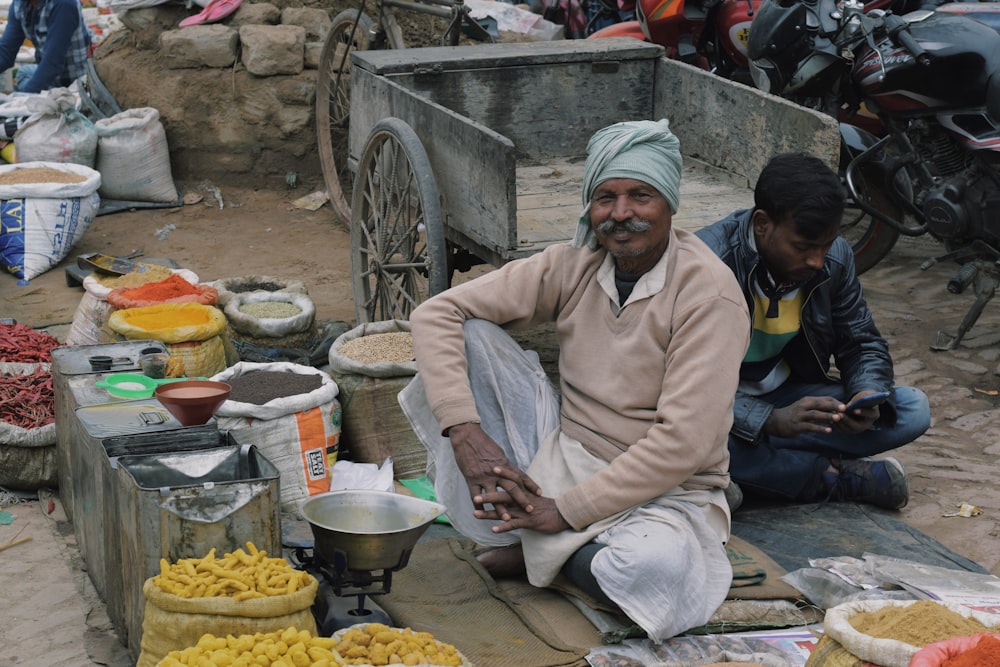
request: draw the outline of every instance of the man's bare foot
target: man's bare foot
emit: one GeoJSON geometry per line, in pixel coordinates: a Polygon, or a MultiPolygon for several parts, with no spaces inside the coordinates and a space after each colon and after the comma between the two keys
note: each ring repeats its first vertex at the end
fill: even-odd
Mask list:
{"type": "Polygon", "coordinates": [[[502,547],[484,547],[477,549],[474,553],[480,564],[486,569],[489,574],[495,578],[511,577],[524,575],[526,571],[522,548],[520,543],[502,547]]]}

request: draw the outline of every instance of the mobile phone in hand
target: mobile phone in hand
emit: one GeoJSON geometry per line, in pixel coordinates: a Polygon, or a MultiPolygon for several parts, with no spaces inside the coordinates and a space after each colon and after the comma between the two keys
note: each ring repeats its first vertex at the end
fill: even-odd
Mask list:
{"type": "Polygon", "coordinates": [[[846,411],[849,413],[856,409],[863,409],[873,407],[882,403],[890,396],[890,392],[886,391],[882,391],[862,397],[846,405],[846,411]]]}

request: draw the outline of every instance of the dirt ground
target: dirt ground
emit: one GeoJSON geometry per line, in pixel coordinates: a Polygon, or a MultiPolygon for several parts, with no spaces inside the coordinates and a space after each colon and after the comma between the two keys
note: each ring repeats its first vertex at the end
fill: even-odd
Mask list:
{"type": "MultiPolygon", "coordinates": [[[[944,288],[953,268],[942,264],[921,273],[919,263],[941,250],[927,239],[901,241],[889,258],[862,278],[872,309],[894,353],[899,383],[917,385],[930,395],[934,418],[933,428],[918,441],[893,453],[903,462],[910,474],[911,502],[900,514],[903,520],[994,573],[1000,575],[1000,489],[995,484],[1000,447],[1000,412],[997,395],[1000,353],[1000,302],[990,305],[959,349],[949,352],[930,352],[929,345],[937,329],[954,331],[972,300],[971,294],[951,295],[944,288]],[[983,514],[967,518],[950,516],[963,501],[980,507],[983,514]]],[[[64,337],[84,290],[66,285],[64,267],[74,264],[77,255],[91,251],[120,256],[142,251],[145,258],[171,258],[204,281],[250,275],[264,275],[303,281],[315,303],[317,318],[354,322],[347,229],[334,220],[328,204],[314,211],[297,208],[292,202],[309,193],[300,189],[258,190],[222,186],[222,208],[210,192],[192,183],[181,191],[204,196],[202,201],[179,208],[126,211],[98,217],[63,263],[22,286],[11,275],[0,275],[0,315],[64,337]]],[[[53,567],[51,553],[32,555],[32,542],[3,553],[0,583],[8,576],[35,591],[35,603],[8,609],[20,627],[40,626],[49,620],[52,607],[69,604],[66,591],[47,590],[41,582],[51,579],[40,567],[53,567]]],[[[81,597],[72,600],[87,616],[90,659],[97,664],[121,665],[96,599],[70,550],[63,561],[69,567],[81,597]]],[[[52,530],[58,539],[72,540],[72,528],[64,521],[47,521],[35,512],[27,532],[52,530]]],[[[0,637],[7,624],[0,613],[0,637]]],[[[61,664],[73,667],[82,663],[70,661],[61,664]]],[[[44,534],[36,532],[39,548],[44,534]]]]}

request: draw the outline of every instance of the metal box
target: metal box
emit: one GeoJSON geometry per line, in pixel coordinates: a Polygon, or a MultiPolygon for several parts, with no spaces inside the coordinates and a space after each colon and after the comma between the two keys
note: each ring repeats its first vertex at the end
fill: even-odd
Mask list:
{"type": "Polygon", "coordinates": [[[123,644],[128,643],[128,626],[125,609],[126,588],[122,575],[123,567],[119,489],[119,483],[116,472],[119,458],[124,456],[149,455],[170,452],[195,451],[229,446],[234,449],[239,446],[235,438],[213,428],[186,428],[180,431],[174,430],[104,438],[100,443],[102,455],[94,467],[94,487],[104,509],[96,514],[95,520],[82,522],[103,535],[103,548],[99,549],[104,563],[95,563],[88,568],[92,573],[94,568],[103,568],[104,596],[108,614],[123,644]]]}
{"type": "Polygon", "coordinates": [[[121,521],[122,577],[125,594],[125,610],[129,651],[134,659],[139,659],[145,602],[142,590],[145,580],[159,573],[160,558],[173,562],[185,558],[202,558],[214,547],[220,555],[242,548],[249,542],[271,555],[281,554],[279,470],[251,444],[240,444],[236,447],[225,447],[206,450],[120,457],[117,468],[119,511],[121,521]]]}
{"type": "Polygon", "coordinates": [[[161,341],[141,340],[105,344],[58,347],[51,351],[54,396],[57,430],[57,447],[56,452],[59,494],[68,518],[74,519],[74,481],[74,472],[83,470],[79,449],[73,446],[72,424],[76,407],[119,402],[125,400],[111,396],[107,391],[94,386],[95,382],[113,372],[139,371],[139,358],[143,349],[155,347],[165,351],[166,347],[161,341]],[[111,369],[104,371],[96,371],[90,366],[89,357],[98,355],[111,357],[113,361],[111,369]]]}

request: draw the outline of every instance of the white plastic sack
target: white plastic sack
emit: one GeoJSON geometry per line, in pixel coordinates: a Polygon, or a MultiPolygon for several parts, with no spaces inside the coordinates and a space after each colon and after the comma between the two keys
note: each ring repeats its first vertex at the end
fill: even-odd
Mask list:
{"type": "Polygon", "coordinates": [[[283,338],[290,335],[308,331],[315,321],[315,306],[313,301],[307,294],[295,292],[257,292],[234,294],[225,305],[224,310],[229,325],[239,333],[256,338],[283,338]],[[269,301],[289,303],[299,308],[300,312],[294,316],[282,318],[260,318],[244,312],[240,308],[244,305],[269,301]]]}
{"type": "Polygon", "coordinates": [[[172,177],[167,139],[157,109],[147,107],[127,110],[95,122],[98,137],[96,167],[102,173],[101,196],[106,199],[130,201],[169,203],[178,202],[179,196],[172,177]]]}
{"type": "Polygon", "coordinates": [[[387,363],[365,364],[357,361],[340,353],[340,348],[347,343],[363,336],[386,333],[411,332],[411,322],[404,320],[387,320],[383,321],[365,323],[346,332],[336,339],[329,350],[328,357],[331,373],[337,375],[353,374],[371,377],[383,378],[407,376],[411,376],[417,373],[416,360],[406,363],[387,363]]]}
{"type": "MultiPolygon", "coordinates": [[[[57,480],[57,462],[55,449],[57,438],[56,424],[54,421],[46,425],[34,428],[26,428],[0,421],[0,486],[18,489],[31,490],[50,485],[57,480]]],[[[33,364],[0,362],[0,376],[28,375],[39,369],[49,370],[52,364],[46,363],[33,364]]]]}
{"type": "MultiPolygon", "coordinates": [[[[871,636],[857,630],[850,622],[849,618],[859,613],[876,611],[890,605],[904,607],[913,604],[917,601],[877,600],[867,600],[842,604],[828,610],[824,618],[824,632],[840,644],[853,655],[867,662],[886,667],[907,667],[915,654],[922,648],[902,641],[871,636]]],[[[944,602],[937,602],[944,607],[967,618],[978,620],[987,628],[1000,627],[1000,615],[990,614],[973,610],[965,606],[944,602]]]]}
{"type": "Polygon", "coordinates": [[[62,260],[79,240],[93,221],[100,205],[100,198],[97,192],[101,182],[101,175],[96,171],[83,165],[42,162],[30,162],[10,165],[0,165],[0,266],[22,280],[29,280],[52,268],[62,260]],[[5,184],[5,177],[16,171],[31,168],[48,168],[84,177],[82,181],[74,183],[44,182],[14,183],[5,184]]]}
{"type": "Polygon", "coordinates": [[[98,135],[94,124],[78,110],[76,97],[66,88],[56,88],[25,99],[24,105],[32,113],[13,136],[18,163],[42,161],[77,164],[94,168],[98,144],[98,135]]]}
{"type": "Polygon", "coordinates": [[[262,405],[226,400],[215,414],[220,431],[240,431],[245,441],[256,445],[260,451],[280,471],[280,501],[282,510],[302,518],[299,508],[302,499],[330,490],[331,471],[339,444],[342,416],[341,406],[337,398],[340,389],[328,374],[316,368],[287,362],[264,363],[240,362],[211,377],[214,381],[227,382],[253,371],[285,372],[320,376],[322,386],[308,393],[276,398],[262,405]]]}

